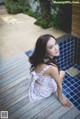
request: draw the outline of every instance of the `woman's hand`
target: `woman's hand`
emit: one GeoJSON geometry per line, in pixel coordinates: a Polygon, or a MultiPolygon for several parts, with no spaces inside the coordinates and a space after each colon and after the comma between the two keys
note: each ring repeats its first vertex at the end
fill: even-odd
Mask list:
{"type": "Polygon", "coordinates": [[[71,103],[66,97],[62,97],[62,98],[63,99],[59,100],[62,105],[64,106],[71,107],[72,104],[71,103]]]}

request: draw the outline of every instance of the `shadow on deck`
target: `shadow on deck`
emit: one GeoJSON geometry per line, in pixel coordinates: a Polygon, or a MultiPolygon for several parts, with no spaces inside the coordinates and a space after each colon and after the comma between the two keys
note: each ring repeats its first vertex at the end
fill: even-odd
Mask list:
{"type": "Polygon", "coordinates": [[[49,119],[80,119],[80,112],[73,104],[72,108],[63,107],[56,98],[55,96],[50,96],[50,97],[40,101],[36,103],[31,103],[29,102],[28,93],[30,77],[30,73],[29,71],[30,65],[28,61],[28,57],[23,53],[20,54],[15,56],[9,59],[5,60],[0,59],[0,93],[0,111],[8,111],[9,119],[46,119],[44,118],[49,119]]]}

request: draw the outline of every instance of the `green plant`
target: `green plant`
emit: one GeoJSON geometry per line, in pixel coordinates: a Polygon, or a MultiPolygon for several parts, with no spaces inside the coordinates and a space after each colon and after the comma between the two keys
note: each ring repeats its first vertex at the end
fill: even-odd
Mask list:
{"type": "Polygon", "coordinates": [[[8,12],[12,14],[20,13],[21,12],[26,11],[24,10],[28,7],[27,6],[29,7],[28,0],[5,0],[5,5],[7,9],[8,12]]]}
{"type": "MultiPolygon", "coordinates": [[[[67,4],[69,5],[59,4],[54,4],[54,2],[53,2],[54,0],[46,0],[46,3],[45,0],[34,0],[34,5],[36,1],[37,2],[39,3],[39,4],[36,10],[37,11],[33,11],[31,7],[29,2],[31,2],[31,0],[5,0],[5,5],[7,9],[8,12],[14,14],[22,12],[31,16],[35,18],[36,18],[36,20],[35,24],[41,26],[41,27],[46,29],[47,28],[51,27],[55,27],[65,31],[68,32],[72,31],[71,30],[71,15],[72,15],[71,10],[71,8],[72,10],[71,5],[67,4]]],[[[54,1],[59,1],[60,0],[56,0],[54,1]]],[[[64,1],[66,0],[62,0],[64,1]]],[[[68,0],[70,1],[72,0],[68,0]]]]}
{"type": "Polygon", "coordinates": [[[53,11],[52,17],[52,21],[51,19],[52,25],[53,27],[57,28],[61,28],[63,21],[64,14],[63,16],[64,12],[62,10],[60,5],[57,6],[52,8],[54,12],[53,11]]]}
{"type": "Polygon", "coordinates": [[[39,0],[40,8],[40,13],[39,17],[38,17],[36,22],[34,23],[42,27],[42,28],[46,28],[44,29],[51,27],[51,21],[50,23],[51,15],[51,3],[50,2],[52,1],[48,0],[45,2],[45,0],[39,0]]]}
{"type": "Polygon", "coordinates": [[[24,13],[28,15],[37,19],[38,19],[39,15],[37,12],[33,12],[32,9],[28,8],[26,9],[25,9],[24,13]]]}
{"type": "Polygon", "coordinates": [[[49,23],[44,19],[43,19],[40,17],[38,17],[35,23],[35,24],[40,26],[45,29],[50,28],[52,26],[50,21],[49,23]]]}

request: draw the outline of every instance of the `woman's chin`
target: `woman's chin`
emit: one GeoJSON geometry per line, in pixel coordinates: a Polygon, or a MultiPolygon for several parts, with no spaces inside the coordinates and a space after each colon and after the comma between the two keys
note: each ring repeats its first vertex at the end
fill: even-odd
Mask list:
{"type": "Polygon", "coordinates": [[[61,53],[59,53],[55,54],[56,57],[61,55],[59,54],[61,53]]]}

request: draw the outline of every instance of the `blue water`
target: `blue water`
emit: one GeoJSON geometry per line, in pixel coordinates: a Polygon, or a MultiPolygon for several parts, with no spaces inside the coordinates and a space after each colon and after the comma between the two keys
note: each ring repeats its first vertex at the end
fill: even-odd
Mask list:
{"type": "MultiPolygon", "coordinates": [[[[80,40],[77,40],[79,39],[75,37],[70,35],[71,34],[66,34],[68,35],[65,35],[61,37],[57,40],[59,40],[58,44],[59,42],[60,50],[60,57],[57,58],[58,65],[60,70],[66,70],[73,66],[76,66],[77,69],[80,70],[80,40]],[[74,65],[77,64],[79,65],[74,65]]],[[[72,77],[68,74],[66,73],[63,83],[63,92],[68,99],[80,110],[80,74],[74,77],[72,77]]],[[[26,52],[25,53],[28,57],[31,56],[34,51],[34,48],[26,52]]]]}
{"type": "Polygon", "coordinates": [[[63,83],[63,92],[66,97],[80,110],[80,74],[74,77],[72,77],[68,74],[66,73],[63,83]]]}

